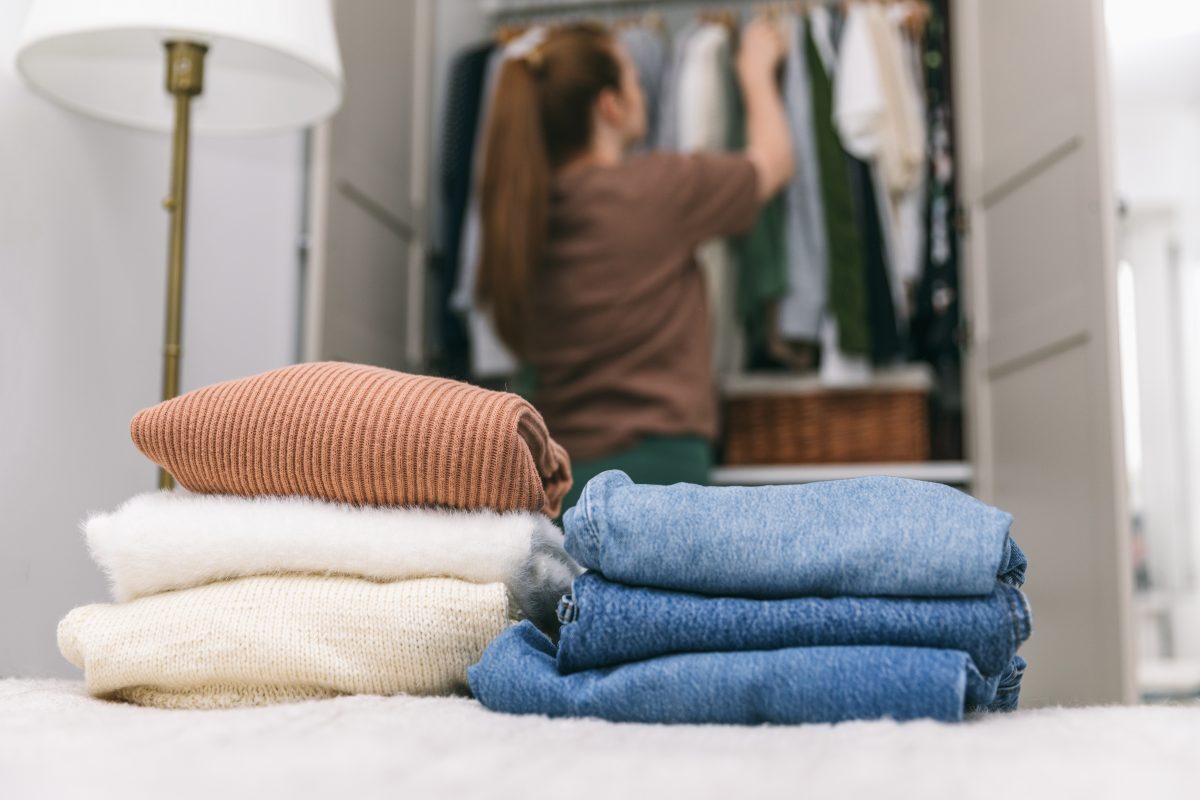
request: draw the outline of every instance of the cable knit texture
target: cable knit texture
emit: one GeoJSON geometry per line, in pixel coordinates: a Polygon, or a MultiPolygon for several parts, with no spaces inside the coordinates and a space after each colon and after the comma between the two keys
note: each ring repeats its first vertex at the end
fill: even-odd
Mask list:
{"type": "Polygon", "coordinates": [[[210,708],[262,704],[345,694],[430,695],[466,692],[466,667],[478,661],[487,644],[511,624],[504,584],[474,584],[450,579],[432,578],[381,584],[349,578],[276,576],[245,578],[147,597],[120,605],[92,605],[72,610],[58,626],[58,645],[65,658],[84,670],[88,691],[97,696],[165,707],[210,708]]]}
{"type": "Polygon", "coordinates": [[[550,437],[541,415],[522,397],[436,377],[412,375],[370,366],[333,362],[301,364],[199,389],[139,412],[130,423],[133,441],[144,454],[170,472],[182,486],[197,492],[242,495],[303,495],[327,500],[374,505],[433,505],[463,508],[525,509],[556,516],[571,484],[569,460],[564,449],[550,437]]]}

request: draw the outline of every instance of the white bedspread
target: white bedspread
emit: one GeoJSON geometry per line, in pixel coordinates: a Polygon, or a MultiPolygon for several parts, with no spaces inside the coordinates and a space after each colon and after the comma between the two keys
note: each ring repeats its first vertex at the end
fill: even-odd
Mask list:
{"type": "Polygon", "coordinates": [[[469,699],[349,697],[267,708],[221,711],[168,711],[101,702],[86,696],[80,683],[63,681],[0,680],[0,798],[181,798],[200,797],[363,798],[484,797],[495,800],[554,796],[565,800],[642,798],[747,798],[773,796],[799,798],[1013,798],[1200,798],[1200,706],[1032,710],[977,719],[961,724],[872,722],[787,728],[759,728],[620,725],[590,720],[554,720],[493,714],[469,699]]]}

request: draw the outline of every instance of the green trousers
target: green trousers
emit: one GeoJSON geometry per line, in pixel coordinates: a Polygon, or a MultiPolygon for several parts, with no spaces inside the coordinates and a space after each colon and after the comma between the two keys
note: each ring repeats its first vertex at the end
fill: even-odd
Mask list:
{"type": "Polygon", "coordinates": [[[616,469],[624,471],[636,483],[665,485],[682,482],[704,485],[708,483],[709,473],[713,460],[712,447],[706,439],[696,436],[646,436],[630,449],[611,455],[595,459],[572,462],[573,485],[563,501],[563,513],[576,504],[585,485],[592,477],[606,470],[616,469]]]}

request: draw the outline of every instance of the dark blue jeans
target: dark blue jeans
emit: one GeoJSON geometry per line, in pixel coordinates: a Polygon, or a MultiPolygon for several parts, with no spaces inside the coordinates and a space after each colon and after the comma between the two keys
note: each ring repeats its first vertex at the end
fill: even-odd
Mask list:
{"type": "Polygon", "coordinates": [[[656,723],[789,724],[883,718],[958,721],[966,711],[981,709],[999,710],[1015,707],[1023,663],[1017,656],[1004,675],[988,680],[979,673],[969,656],[962,651],[899,647],[814,647],[759,651],[680,654],[565,675],[557,671],[555,645],[527,620],[503,633],[487,648],[480,663],[467,670],[471,689],[484,705],[496,711],[564,717],[587,716],[616,721],[656,723]]]}
{"type": "Polygon", "coordinates": [[[998,676],[1008,668],[1019,646],[1032,632],[1029,605],[1019,590],[996,581],[989,596],[956,598],[814,597],[771,600],[714,597],[621,585],[590,571],[575,579],[572,596],[560,606],[561,632],[556,666],[563,674],[677,653],[862,645],[886,645],[966,651],[983,676],[998,676]]]}

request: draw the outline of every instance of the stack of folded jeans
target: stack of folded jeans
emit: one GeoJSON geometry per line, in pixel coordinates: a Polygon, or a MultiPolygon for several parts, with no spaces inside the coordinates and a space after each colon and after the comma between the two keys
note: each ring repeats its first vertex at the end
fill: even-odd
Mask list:
{"type": "Polygon", "coordinates": [[[528,623],[501,633],[469,673],[472,690],[485,705],[499,711],[665,723],[803,723],[875,718],[961,720],[965,712],[1014,710],[1025,663],[1015,652],[1032,631],[1029,606],[1021,591],[1026,558],[1009,536],[1011,516],[948,486],[883,477],[788,486],[710,488],[683,484],[666,487],[638,485],[613,470],[594,477],[565,519],[568,552],[587,569],[559,607],[563,624],[557,645],[528,623]]]}

